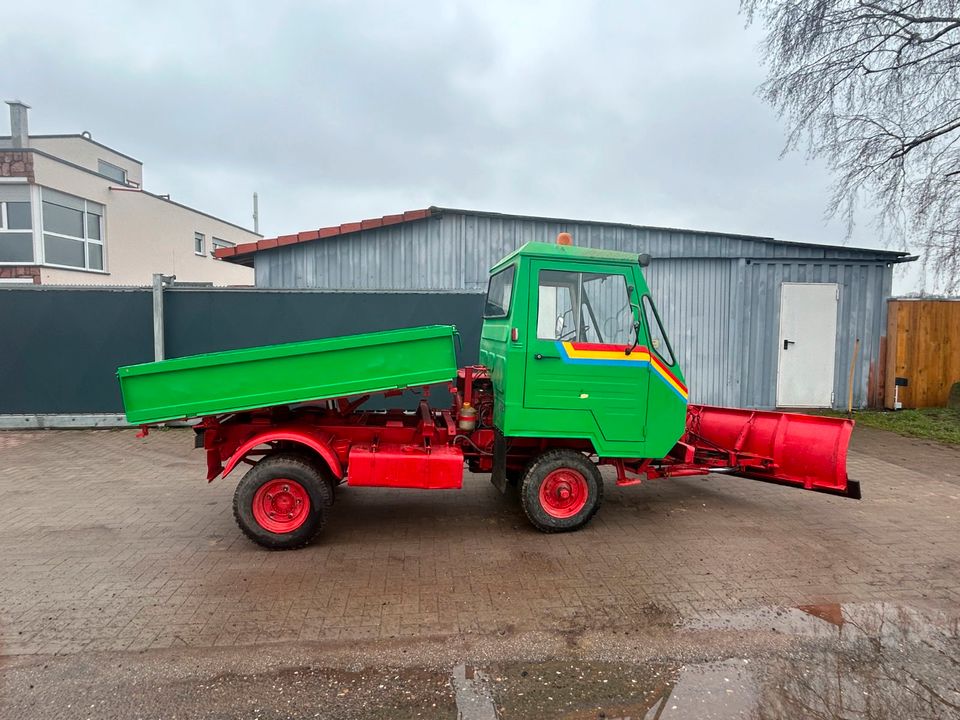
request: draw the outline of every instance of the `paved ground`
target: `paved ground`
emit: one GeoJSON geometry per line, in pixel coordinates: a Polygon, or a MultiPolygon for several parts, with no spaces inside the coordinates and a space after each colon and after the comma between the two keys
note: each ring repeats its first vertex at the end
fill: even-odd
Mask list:
{"type": "MultiPolygon", "coordinates": [[[[317,544],[293,553],[269,553],[246,541],[231,516],[232,482],[203,482],[203,457],[186,431],[157,432],[139,441],[128,431],[0,432],[0,664],[0,716],[33,707],[39,716],[122,716],[135,695],[143,717],[198,716],[202,707],[213,716],[305,716],[319,697],[327,717],[345,696],[368,698],[361,707],[392,707],[384,717],[449,716],[464,693],[514,698],[498,712],[522,718],[523,683],[546,672],[586,672],[592,688],[607,663],[630,663],[632,677],[675,699],[684,667],[698,667],[698,677],[734,676],[755,700],[766,691],[726,665],[735,656],[768,657],[768,667],[787,662],[781,651],[807,648],[799,666],[827,650],[799,632],[785,646],[768,620],[801,605],[819,623],[856,615],[865,638],[889,614],[911,617],[910,627],[932,627],[949,649],[936,657],[954,657],[960,596],[960,451],[858,429],[848,471],[863,484],[864,500],[859,502],[732,478],[668,480],[622,489],[608,484],[604,506],[589,527],[578,533],[548,537],[529,528],[514,497],[501,497],[484,477],[470,477],[461,492],[343,489],[337,496],[333,519],[317,544]],[[239,703],[245,687],[288,687],[286,700],[255,708],[239,703]],[[470,665],[456,681],[455,664],[471,658],[483,666],[471,680],[470,665]],[[157,705],[172,682],[183,705],[157,705]],[[140,688],[120,702],[115,692],[138,684],[140,688]],[[90,696],[96,708],[70,702],[90,696]]],[[[960,711],[960,696],[949,682],[942,691],[948,714],[960,711]]],[[[641,704],[595,703],[643,716],[641,704]]],[[[545,718],[556,713],[546,695],[538,700],[545,718]]],[[[688,697],[706,692],[704,681],[688,697]]]]}

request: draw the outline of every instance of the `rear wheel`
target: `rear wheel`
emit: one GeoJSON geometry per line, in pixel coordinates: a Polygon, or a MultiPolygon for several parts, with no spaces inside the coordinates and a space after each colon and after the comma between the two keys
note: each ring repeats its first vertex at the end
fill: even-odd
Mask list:
{"type": "Polygon", "coordinates": [[[325,469],[301,455],[291,454],[277,454],[265,458],[245,474],[236,488],[233,505],[235,520],[245,535],[258,544],[269,549],[292,549],[304,546],[322,529],[333,500],[332,484],[325,469]]]}
{"type": "Polygon", "coordinates": [[[576,530],[585,525],[592,517],[600,506],[603,491],[602,480],[598,468],[581,453],[564,448],[545,452],[532,462],[525,472],[520,490],[522,506],[530,522],[542,532],[559,532],[576,530]]]}

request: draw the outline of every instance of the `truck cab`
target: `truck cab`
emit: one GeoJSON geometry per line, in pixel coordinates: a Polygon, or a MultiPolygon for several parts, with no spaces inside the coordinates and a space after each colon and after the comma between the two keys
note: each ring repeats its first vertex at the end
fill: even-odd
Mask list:
{"type": "Polygon", "coordinates": [[[580,439],[599,457],[616,458],[664,457],[684,434],[688,393],[677,357],[669,342],[642,272],[643,255],[531,241],[503,259],[491,269],[480,344],[480,363],[488,368],[494,389],[494,429],[505,438],[580,439]]]}

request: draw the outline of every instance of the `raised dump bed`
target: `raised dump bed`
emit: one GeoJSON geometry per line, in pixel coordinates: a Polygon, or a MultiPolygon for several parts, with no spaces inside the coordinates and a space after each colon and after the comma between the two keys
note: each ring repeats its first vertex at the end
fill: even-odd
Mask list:
{"type": "Polygon", "coordinates": [[[205,354],[123,367],[117,369],[128,423],[147,424],[369,393],[447,382],[456,378],[457,369],[454,344],[455,327],[446,325],[436,325],[205,354]]]}

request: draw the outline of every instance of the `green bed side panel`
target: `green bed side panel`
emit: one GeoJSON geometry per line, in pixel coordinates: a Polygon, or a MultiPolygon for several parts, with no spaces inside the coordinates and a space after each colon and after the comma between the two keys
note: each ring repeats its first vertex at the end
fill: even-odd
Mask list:
{"type": "Polygon", "coordinates": [[[189,418],[447,382],[455,379],[457,370],[454,342],[456,330],[453,326],[425,326],[411,328],[205,354],[122,367],[117,371],[128,423],[143,424],[189,418]]]}

